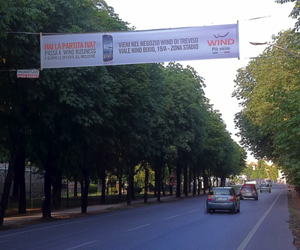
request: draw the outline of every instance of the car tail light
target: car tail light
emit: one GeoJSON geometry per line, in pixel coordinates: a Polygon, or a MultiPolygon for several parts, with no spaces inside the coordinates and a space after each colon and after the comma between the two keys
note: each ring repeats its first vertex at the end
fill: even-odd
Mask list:
{"type": "Polygon", "coordinates": [[[256,190],[253,190],[254,193],[256,193],[256,190]]]}
{"type": "Polygon", "coordinates": [[[235,196],[233,194],[232,197],[229,201],[234,201],[235,196]]]}
{"type": "Polygon", "coordinates": [[[212,201],[213,195],[209,195],[208,197],[208,201],[212,201]]]}
{"type": "Polygon", "coordinates": [[[241,193],[244,193],[244,190],[241,190],[241,193]]]}

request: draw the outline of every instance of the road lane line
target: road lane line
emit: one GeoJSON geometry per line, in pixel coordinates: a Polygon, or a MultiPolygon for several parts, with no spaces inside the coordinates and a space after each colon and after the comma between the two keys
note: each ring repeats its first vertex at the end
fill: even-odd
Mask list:
{"type": "Polygon", "coordinates": [[[201,209],[195,209],[188,212],[189,213],[195,212],[201,209]]]}
{"type": "Polygon", "coordinates": [[[145,227],[149,226],[150,225],[152,224],[150,223],[151,224],[147,224],[134,228],[124,231],[127,232],[139,229],[145,227]]]}
{"type": "Polygon", "coordinates": [[[173,218],[181,216],[179,215],[175,215],[170,217],[165,218],[165,220],[173,219],[173,218]]]}
{"type": "Polygon", "coordinates": [[[97,240],[93,240],[95,241],[91,241],[84,244],[78,245],[74,247],[66,249],[64,250],[69,250],[79,248],[83,246],[85,246],[93,243],[99,241],[97,240]]]}
{"type": "Polygon", "coordinates": [[[280,193],[278,195],[274,202],[273,202],[269,208],[260,219],[252,229],[241,244],[240,245],[237,250],[243,250],[249,242],[253,236],[254,234],[262,223],[263,221],[269,213],[279,198],[283,191],[283,188],[280,193]]]}

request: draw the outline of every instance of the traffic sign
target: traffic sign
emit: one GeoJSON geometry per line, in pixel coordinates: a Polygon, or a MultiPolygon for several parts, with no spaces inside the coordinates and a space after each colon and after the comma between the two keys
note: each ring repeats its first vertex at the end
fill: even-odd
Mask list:
{"type": "Polygon", "coordinates": [[[176,177],[173,171],[172,170],[169,176],[169,178],[176,178],[176,177]]]}

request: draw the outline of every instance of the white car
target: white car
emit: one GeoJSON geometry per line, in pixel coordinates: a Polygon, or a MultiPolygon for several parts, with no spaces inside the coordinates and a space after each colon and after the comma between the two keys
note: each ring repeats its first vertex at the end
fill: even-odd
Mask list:
{"type": "Polygon", "coordinates": [[[261,184],[259,190],[260,188],[260,193],[265,192],[267,192],[271,193],[271,188],[270,184],[266,183],[262,183],[264,184],[261,184]]]}

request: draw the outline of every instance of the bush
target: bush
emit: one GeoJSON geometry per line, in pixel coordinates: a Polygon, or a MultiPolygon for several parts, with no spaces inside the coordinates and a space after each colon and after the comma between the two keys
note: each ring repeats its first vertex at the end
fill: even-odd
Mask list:
{"type": "Polygon", "coordinates": [[[112,194],[118,194],[118,191],[116,187],[111,187],[110,189],[109,187],[109,192],[112,194]]]}
{"type": "Polygon", "coordinates": [[[98,189],[96,184],[91,184],[90,182],[89,187],[89,192],[87,193],[92,194],[97,193],[98,189]]]}

